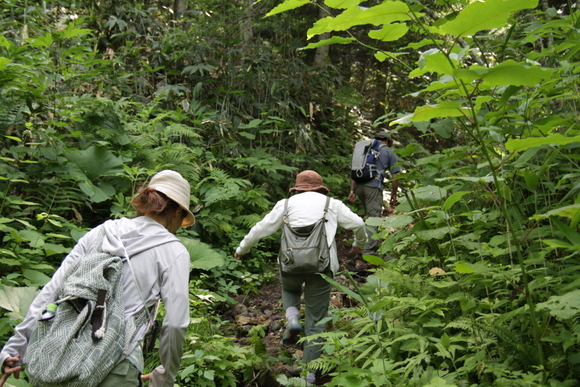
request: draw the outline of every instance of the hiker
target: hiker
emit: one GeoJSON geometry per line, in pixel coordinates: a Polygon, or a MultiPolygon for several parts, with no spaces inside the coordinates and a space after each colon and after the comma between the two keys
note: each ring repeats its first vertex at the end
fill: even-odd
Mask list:
{"type": "MultiPolygon", "coordinates": [[[[248,252],[259,240],[276,232],[284,223],[285,207],[287,203],[287,220],[290,226],[296,228],[310,225],[322,218],[329,191],[322,183],[322,178],[316,171],[306,170],[297,175],[295,186],[288,191],[295,194],[289,198],[278,201],[272,210],[250,230],[241,242],[235,253],[235,258],[239,259],[248,252]]],[[[287,322],[282,341],[286,344],[295,344],[302,329],[300,322],[300,300],[304,283],[305,313],[305,335],[308,336],[324,332],[324,324],[316,325],[320,320],[326,317],[330,298],[331,285],[319,274],[289,274],[281,270],[282,300],[287,322]]],[[[339,267],[335,237],[338,226],[354,231],[354,247],[363,247],[366,241],[364,221],[339,200],[330,198],[324,226],[330,257],[328,266],[321,273],[331,278],[338,271],[339,267]]],[[[312,341],[306,343],[302,359],[306,362],[319,358],[322,345],[312,341]]],[[[314,374],[308,373],[309,383],[313,383],[314,374]]]]}
{"type": "MultiPolygon", "coordinates": [[[[377,176],[368,182],[364,183],[357,183],[351,179],[350,192],[348,199],[349,203],[354,203],[357,196],[361,201],[365,211],[365,219],[371,217],[381,217],[383,210],[383,199],[384,179],[387,171],[390,171],[392,178],[402,169],[395,165],[398,161],[396,154],[389,148],[394,144],[391,135],[385,131],[379,131],[374,138],[380,141],[376,162],[377,176]]],[[[368,255],[376,255],[378,248],[378,240],[372,239],[372,232],[367,229],[367,242],[364,248],[363,254],[368,255]]],[[[393,178],[391,190],[390,205],[393,208],[397,203],[397,193],[399,185],[399,181],[393,178]]]]}
{"type": "Polygon", "coordinates": [[[113,370],[100,382],[99,387],[140,386],[144,380],[149,380],[152,387],[172,387],[179,368],[187,328],[189,324],[189,289],[190,257],[188,251],[174,234],[182,226],[191,226],[196,220],[189,209],[190,195],[190,185],[179,173],[166,169],[154,175],[147,186],[140,189],[131,202],[139,216],[132,219],[124,218],[107,221],[91,230],[79,240],[49,281],[33,301],[24,319],[15,329],[15,334],[7,342],[0,354],[3,376],[0,382],[0,387],[12,373],[18,379],[34,327],[49,304],[57,302],[57,290],[67,271],[76,259],[86,254],[95,243],[95,239],[101,234],[103,252],[121,257],[130,256],[130,263],[123,259],[122,268],[124,320],[128,321],[132,316],[143,311],[144,305],[155,314],[159,298],[164,302],[165,314],[159,338],[159,352],[161,364],[149,374],[141,376],[144,365],[142,342],[155,317],[136,329],[134,338],[128,345],[126,353],[116,360],[113,370]]]}

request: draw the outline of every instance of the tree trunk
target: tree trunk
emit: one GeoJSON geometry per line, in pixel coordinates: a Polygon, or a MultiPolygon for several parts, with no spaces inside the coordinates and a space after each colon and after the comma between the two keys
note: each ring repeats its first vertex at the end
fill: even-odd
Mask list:
{"type": "MultiPolygon", "coordinates": [[[[324,46],[319,46],[316,50],[313,66],[316,67],[321,67],[327,62],[329,54],[329,45],[324,46]]],[[[318,1],[320,7],[319,12],[319,19],[325,18],[330,15],[330,11],[329,7],[325,5],[323,0],[318,0],[318,1]]],[[[331,36],[329,32],[327,32],[319,35],[319,41],[325,40],[330,38],[331,36]]]]}
{"type": "Polygon", "coordinates": [[[254,19],[254,5],[253,7],[254,0],[246,0],[245,2],[246,4],[245,11],[243,14],[244,19],[243,20],[241,28],[241,34],[243,39],[242,43],[244,47],[248,45],[253,39],[254,35],[253,23],[254,19]]]}
{"type": "Polygon", "coordinates": [[[187,5],[185,0],[174,0],[174,8],[173,6],[174,16],[176,20],[179,20],[184,15],[187,8],[187,5]]]}

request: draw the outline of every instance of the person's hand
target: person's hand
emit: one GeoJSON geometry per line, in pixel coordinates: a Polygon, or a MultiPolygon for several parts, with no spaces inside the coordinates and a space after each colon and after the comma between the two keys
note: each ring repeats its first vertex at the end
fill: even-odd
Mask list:
{"type": "Polygon", "coordinates": [[[151,373],[144,375],[141,376],[141,380],[144,381],[149,381],[151,377],[151,373]]]}
{"type": "Polygon", "coordinates": [[[356,196],[355,194],[351,192],[348,197],[348,199],[349,203],[354,204],[356,200],[356,196]]]}
{"type": "Polygon", "coordinates": [[[361,248],[356,246],[353,246],[349,252],[351,254],[362,254],[362,252],[363,252],[361,248]]]}
{"type": "Polygon", "coordinates": [[[234,255],[235,259],[240,260],[242,256],[242,255],[235,253],[234,255]]]}
{"type": "Polygon", "coordinates": [[[17,356],[7,358],[4,362],[3,367],[3,374],[0,380],[0,387],[2,387],[10,375],[14,374],[15,379],[19,379],[20,372],[22,368],[21,366],[14,367],[15,365],[20,359],[20,354],[15,355],[17,356]]]}
{"type": "Polygon", "coordinates": [[[397,200],[397,197],[396,196],[392,196],[389,202],[390,207],[395,207],[399,204],[397,200]]]}

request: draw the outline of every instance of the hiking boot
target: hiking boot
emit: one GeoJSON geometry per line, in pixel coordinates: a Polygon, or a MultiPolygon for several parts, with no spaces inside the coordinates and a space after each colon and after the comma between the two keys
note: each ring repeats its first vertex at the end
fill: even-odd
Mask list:
{"type": "Polygon", "coordinates": [[[298,317],[290,317],[287,322],[285,331],[282,340],[283,343],[287,345],[292,345],[296,344],[298,340],[298,336],[302,331],[302,327],[298,317]]]}

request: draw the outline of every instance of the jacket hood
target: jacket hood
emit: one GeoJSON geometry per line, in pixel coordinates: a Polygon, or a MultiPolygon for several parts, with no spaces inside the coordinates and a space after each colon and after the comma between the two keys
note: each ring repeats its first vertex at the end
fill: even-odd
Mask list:
{"type": "Polygon", "coordinates": [[[124,257],[127,253],[129,257],[154,247],[170,242],[179,241],[177,237],[169,232],[166,228],[154,220],[145,216],[141,216],[133,219],[123,218],[115,220],[108,220],[102,226],[105,231],[105,235],[102,246],[103,252],[110,253],[117,256],[124,257]]]}

